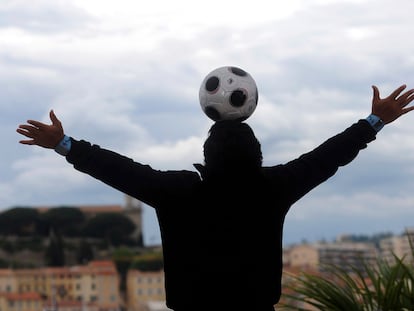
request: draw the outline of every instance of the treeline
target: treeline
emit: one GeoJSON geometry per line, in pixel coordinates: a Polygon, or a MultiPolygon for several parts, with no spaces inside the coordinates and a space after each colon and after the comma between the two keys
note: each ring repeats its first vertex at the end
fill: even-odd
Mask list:
{"type": "Polygon", "coordinates": [[[36,209],[28,207],[14,207],[0,213],[0,235],[5,236],[29,237],[28,236],[48,237],[52,235],[61,237],[76,238],[91,238],[104,239],[110,244],[114,246],[118,246],[122,244],[134,244],[138,241],[132,241],[130,237],[136,226],[129,218],[119,213],[106,213],[98,214],[92,217],[87,217],[79,208],[62,206],[49,209],[41,213],[36,209]]]}

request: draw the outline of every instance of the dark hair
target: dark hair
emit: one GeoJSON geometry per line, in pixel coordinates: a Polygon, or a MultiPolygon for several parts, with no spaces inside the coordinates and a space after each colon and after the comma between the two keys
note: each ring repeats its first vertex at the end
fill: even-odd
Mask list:
{"type": "Polygon", "coordinates": [[[235,170],[256,169],[261,167],[262,163],[262,155],[260,143],[255,136],[253,131],[248,124],[239,121],[227,120],[215,122],[209,131],[209,135],[204,144],[204,152],[205,166],[207,170],[235,170]]]}

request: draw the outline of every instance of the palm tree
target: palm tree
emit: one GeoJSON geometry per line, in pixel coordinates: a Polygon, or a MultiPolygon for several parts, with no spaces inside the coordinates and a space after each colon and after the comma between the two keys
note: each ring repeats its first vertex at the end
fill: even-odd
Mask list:
{"type": "MultiPolygon", "coordinates": [[[[394,255],[395,262],[391,263],[379,258],[374,265],[364,262],[363,269],[352,267],[340,267],[332,265],[325,267],[327,272],[321,276],[306,272],[298,275],[293,275],[286,286],[289,293],[284,294],[283,301],[279,307],[280,310],[293,310],[306,311],[310,310],[333,311],[403,311],[414,310],[414,262],[399,258],[394,255]]],[[[414,249],[412,244],[411,246],[414,259],[414,249]]]]}

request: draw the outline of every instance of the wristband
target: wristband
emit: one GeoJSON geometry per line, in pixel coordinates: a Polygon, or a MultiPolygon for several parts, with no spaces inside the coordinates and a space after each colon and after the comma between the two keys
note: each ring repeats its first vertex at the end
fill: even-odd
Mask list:
{"type": "Polygon", "coordinates": [[[376,132],[378,132],[384,127],[385,123],[377,116],[373,114],[370,114],[366,119],[366,120],[372,127],[376,132]]]}
{"type": "Polygon", "coordinates": [[[63,138],[55,148],[54,150],[59,154],[63,156],[66,156],[69,152],[71,148],[71,139],[68,135],[67,137],[65,134],[63,138]]]}

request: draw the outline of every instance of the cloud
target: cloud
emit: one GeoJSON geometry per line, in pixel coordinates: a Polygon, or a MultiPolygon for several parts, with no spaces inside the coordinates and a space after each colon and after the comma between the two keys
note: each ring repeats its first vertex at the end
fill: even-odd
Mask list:
{"type": "MultiPolygon", "coordinates": [[[[56,1],[41,0],[34,3],[23,1],[3,1],[0,5],[0,101],[2,112],[0,138],[3,152],[0,167],[0,207],[25,204],[86,204],[122,202],[122,194],[74,170],[53,152],[19,145],[15,127],[29,118],[48,122],[48,111],[53,108],[62,121],[67,133],[79,139],[84,138],[107,148],[115,150],[160,169],[192,169],[191,163],[202,161],[202,144],[212,123],[202,114],[198,101],[198,88],[204,76],[213,69],[226,64],[240,66],[251,73],[259,87],[259,106],[248,122],[254,129],[262,144],[265,164],[270,165],[286,162],[310,150],[370,112],[371,84],[378,85],[384,97],[402,83],[410,84],[414,63],[413,44],[410,40],[412,25],[411,10],[413,3],[407,0],[399,2],[398,9],[392,1],[325,0],[276,2],[263,1],[247,6],[232,2],[218,2],[200,3],[153,1],[144,4],[130,0],[120,1],[116,4],[94,0],[56,1]],[[56,195],[50,192],[56,186],[56,195]]],[[[354,226],[336,225],[344,229],[374,228],[372,218],[385,226],[385,215],[390,205],[397,220],[387,227],[400,230],[407,223],[413,172],[406,163],[412,163],[414,146],[410,134],[414,129],[409,115],[383,129],[376,140],[350,165],[341,169],[337,175],[296,204],[289,219],[288,235],[295,239],[306,232],[289,229],[294,225],[315,229],[315,236],[336,232],[329,207],[354,226]]]]}
{"type": "Polygon", "coordinates": [[[71,31],[84,27],[91,18],[86,12],[78,7],[73,6],[70,1],[62,0],[51,1],[45,0],[40,0],[29,2],[22,0],[3,0],[0,6],[0,28],[18,28],[29,32],[52,33],[66,31],[71,31]]]}

